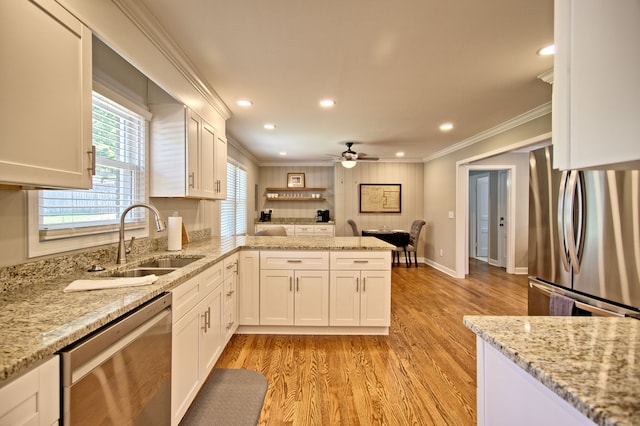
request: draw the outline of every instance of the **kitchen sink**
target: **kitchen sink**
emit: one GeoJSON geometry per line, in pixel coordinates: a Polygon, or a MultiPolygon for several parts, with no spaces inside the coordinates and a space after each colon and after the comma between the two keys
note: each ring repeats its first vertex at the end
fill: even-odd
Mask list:
{"type": "Polygon", "coordinates": [[[190,264],[198,260],[203,258],[204,256],[192,257],[172,257],[162,258],[140,264],[138,268],[180,268],[190,264]]]}
{"type": "Polygon", "coordinates": [[[150,275],[154,274],[157,275],[164,275],[173,272],[178,268],[135,268],[132,269],[121,271],[111,273],[109,276],[114,277],[138,277],[150,275]]]}

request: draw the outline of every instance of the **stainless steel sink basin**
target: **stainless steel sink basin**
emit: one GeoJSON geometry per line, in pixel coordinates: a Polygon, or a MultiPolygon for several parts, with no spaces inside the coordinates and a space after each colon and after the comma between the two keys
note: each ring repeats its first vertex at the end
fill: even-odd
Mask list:
{"type": "Polygon", "coordinates": [[[176,270],[178,268],[136,268],[127,270],[115,272],[110,274],[111,277],[138,277],[150,275],[154,274],[157,275],[162,275],[170,273],[176,270]]]}
{"type": "Polygon", "coordinates": [[[190,264],[198,260],[203,258],[205,256],[200,256],[196,257],[172,257],[162,258],[140,264],[138,268],[180,268],[190,264]]]}

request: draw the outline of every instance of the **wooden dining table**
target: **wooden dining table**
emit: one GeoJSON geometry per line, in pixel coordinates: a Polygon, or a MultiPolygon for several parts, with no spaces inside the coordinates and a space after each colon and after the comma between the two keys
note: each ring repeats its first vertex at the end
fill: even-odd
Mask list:
{"type": "MultiPolygon", "coordinates": [[[[404,251],[406,266],[409,267],[409,261],[407,253],[406,248],[409,244],[410,240],[410,235],[408,231],[400,230],[371,229],[362,231],[362,236],[372,236],[389,243],[397,247],[402,247],[404,251]]],[[[395,263],[395,252],[394,254],[393,262],[395,263]]],[[[400,261],[398,254],[398,265],[400,261]]]]}

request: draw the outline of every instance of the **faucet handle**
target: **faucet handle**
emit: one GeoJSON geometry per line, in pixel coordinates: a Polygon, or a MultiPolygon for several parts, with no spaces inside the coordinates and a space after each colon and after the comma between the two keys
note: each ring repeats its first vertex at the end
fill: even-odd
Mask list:
{"type": "Polygon", "coordinates": [[[132,248],[134,243],[135,237],[136,236],[132,236],[128,247],[126,248],[125,253],[127,254],[131,253],[132,248]]]}

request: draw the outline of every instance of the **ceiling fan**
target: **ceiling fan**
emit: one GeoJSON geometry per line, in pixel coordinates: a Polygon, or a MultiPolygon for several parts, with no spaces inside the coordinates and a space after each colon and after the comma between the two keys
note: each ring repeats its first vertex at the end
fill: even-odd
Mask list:
{"type": "Polygon", "coordinates": [[[346,142],[347,150],[341,153],[341,162],[342,166],[346,168],[350,168],[354,167],[357,163],[357,161],[378,161],[378,157],[370,157],[363,153],[359,154],[352,150],[351,148],[354,142],[346,142]]]}

